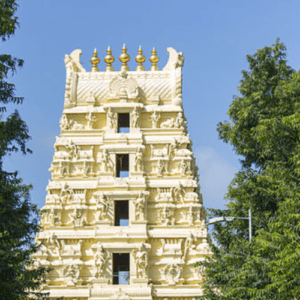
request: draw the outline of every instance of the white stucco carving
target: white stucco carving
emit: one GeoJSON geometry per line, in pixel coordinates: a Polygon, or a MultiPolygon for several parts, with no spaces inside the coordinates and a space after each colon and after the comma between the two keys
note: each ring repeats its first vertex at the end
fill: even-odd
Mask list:
{"type": "Polygon", "coordinates": [[[72,223],[74,227],[82,227],[86,225],[87,224],[86,215],[86,211],[83,209],[82,209],[75,207],[73,212],[70,214],[71,218],[71,223],[72,223]]]}
{"type": "Polygon", "coordinates": [[[107,111],[107,127],[110,129],[116,129],[117,123],[117,116],[115,112],[113,112],[111,107],[109,107],[107,111]]]}
{"type": "Polygon", "coordinates": [[[94,275],[97,279],[97,277],[102,278],[104,275],[106,267],[107,260],[109,259],[109,255],[108,254],[104,249],[100,242],[99,242],[91,247],[94,248],[95,253],[94,255],[95,273],[94,275]]]}
{"type": "Polygon", "coordinates": [[[154,111],[152,115],[151,114],[152,128],[156,129],[157,127],[158,129],[158,122],[160,118],[161,115],[155,110],[154,111]]]}
{"type": "Polygon", "coordinates": [[[139,172],[143,171],[143,150],[140,146],[137,150],[137,151],[135,155],[135,160],[134,165],[135,171],[139,172]]]}
{"type": "Polygon", "coordinates": [[[103,192],[99,192],[99,193],[95,195],[96,201],[96,210],[97,208],[96,216],[96,220],[100,220],[107,219],[108,217],[108,211],[110,203],[109,199],[105,196],[103,192]]]}
{"type": "Polygon", "coordinates": [[[180,279],[180,278],[182,271],[182,267],[179,265],[175,263],[169,263],[163,270],[164,278],[166,282],[170,285],[175,285],[180,279]]]}
{"type": "Polygon", "coordinates": [[[69,264],[65,266],[64,270],[64,274],[67,286],[76,286],[77,282],[78,283],[81,271],[81,266],[73,262],[70,262],[69,264]]]}
{"type": "Polygon", "coordinates": [[[133,255],[135,259],[136,269],[136,277],[139,278],[144,278],[147,276],[148,262],[148,258],[147,245],[149,249],[151,245],[143,243],[139,246],[139,248],[133,252],[133,255]]]}
{"type": "Polygon", "coordinates": [[[87,128],[89,129],[93,129],[93,125],[96,123],[97,119],[97,117],[93,115],[94,114],[90,111],[86,116],[87,124],[87,128]]]}

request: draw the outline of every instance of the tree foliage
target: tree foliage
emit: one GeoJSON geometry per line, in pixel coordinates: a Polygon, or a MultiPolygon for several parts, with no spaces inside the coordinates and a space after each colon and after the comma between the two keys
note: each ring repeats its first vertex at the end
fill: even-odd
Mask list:
{"type": "Polygon", "coordinates": [[[299,199],[300,161],[300,73],[295,71],[286,62],[286,47],[278,39],[273,46],[260,49],[253,55],[248,55],[249,71],[243,71],[239,90],[240,96],[235,96],[228,112],[231,122],[218,123],[219,138],[231,144],[241,159],[241,168],[229,186],[227,196],[229,202],[226,210],[211,210],[211,216],[247,216],[247,212],[250,207],[253,214],[253,238],[250,244],[248,238],[248,223],[243,220],[215,224],[213,236],[218,246],[212,245],[215,257],[205,261],[207,279],[203,299],[300,299],[300,259],[300,203],[299,199]]]}
{"type": "MultiPolygon", "coordinates": [[[[11,83],[7,82],[9,76],[14,74],[18,68],[23,65],[23,61],[6,54],[0,54],[0,104],[2,113],[0,116],[0,298],[13,300],[16,299],[28,299],[29,292],[33,298],[39,298],[43,295],[37,291],[43,280],[41,280],[45,273],[45,269],[35,267],[29,256],[37,250],[32,239],[38,230],[38,212],[36,206],[31,203],[29,193],[31,186],[23,184],[22,180],[18,176],[17,172],[9,172],[5,170],[3,165],[5,157],[15,152],[20,151],[24,154],[31,152],[26,145],[30,138],[27,125],[21,118],[17,110],[9,114],[5,111],[7,103],[17,104],[21,103],[23,98],[15,96],[15,85],[11,83]]],[[[0,35],[2,42],[6,41],[13,35],[18,24],[17,17],[14,15],[18,5],[12,0],[0,0],[0,35]]]]}

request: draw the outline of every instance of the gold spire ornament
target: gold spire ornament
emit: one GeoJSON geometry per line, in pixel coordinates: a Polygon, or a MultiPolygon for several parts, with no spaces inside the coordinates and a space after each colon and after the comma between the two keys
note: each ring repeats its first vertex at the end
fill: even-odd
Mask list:
{"type": "Polygon", "coordinates": [[[114,67],[113,69],[112,64],[113,63],[115,59],[111,54],[112,54],[112,49],[111,51],[110,46],[108,46],[107,53],[107,54],[104,59],[104,60],[107,64],[107,68],[106,66],[105,71],[114,71],[114,67]]]}
{"type": "Polygon", "coordinates": [[[156,71],[158,70],[157,63],[159,61],[159,57],[155,54],[157,54],[157,51],[155,49],[155,47],[154,47],[151,53],[153,55],[149,58],[151,59],[149,59],[152,64],[152,66],[150,70],[152,71],[156,71]]]}
{"type": "Polygon", "coordinates": [[[93,54],[93,56],[90,60],[93,66],[92,65],[91,72],[98,72],[99,70],[97,66],[100,61],[100,60],[97,55],[98,53],[96,49],[95,47],[93,54]]]}
{"type": "Polygon", "coordinates": [[[136,71],[144,71],[145,69],[143,65],[142,65],[144,62],[146,58],[145,57],[142,53],[143,53],[143,51],[141,47],[141,45],[138,50],[138,54],[135,59],[138,64],[137,68],[136,66],[136,71]]]}
{"type": "Polygon", "coordinates": [[[130,59],[130,57],[127,53],[127,49],[124,43],[122,50],[122,54],[119,57],[119,59],[122,63],[122,65],[120,69],[120,71],[129,71],[129,66],[128,68],[127,63],[130,59]]]}

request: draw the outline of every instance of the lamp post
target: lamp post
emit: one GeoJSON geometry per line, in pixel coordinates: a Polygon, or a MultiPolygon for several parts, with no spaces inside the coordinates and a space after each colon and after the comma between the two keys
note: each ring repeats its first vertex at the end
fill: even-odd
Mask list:
{"type": "Polygon", "coordinates": [[[212,224],[224,221],[228,221],[226,222],[232,221],[236,219],[247,220],[249,220],[249,240],[251,243],[252,235],[252,217],[251,210],[249,207],[248,213],[249,217],[223,217],[213,218],[208,221],[209,226],[211,224],[212,224]]]}

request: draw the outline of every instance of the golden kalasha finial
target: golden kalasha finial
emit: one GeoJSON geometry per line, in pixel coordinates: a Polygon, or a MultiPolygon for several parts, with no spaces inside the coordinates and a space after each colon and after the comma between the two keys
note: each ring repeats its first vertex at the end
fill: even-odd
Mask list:
{"type": "Polygon", "coordinates": [[[104,59],[104,60],[107,64],[107,68],[106,66],[105,71],[114,71],[114,67],[113,69],[112,64],[113,63],[115,59],[114,58],[111,54],[112,54],[112,49],[111,51],[110,46],[109,47],[108,45],[107,54],[104,59]]]}
{"type": "Polygon", "coordinates": [[[124,43],[122,50],[122,54],[119,57],[119,59],[122,63],[122,65],[120,69],[120,71],[129,71],[129,66],[128,68],[127,63],[130,59],[130,57],[127,53],[127,49],[124,43]]]}
{"type": "Polygon", "coordinates": [[[135,59],[138,64],[137,68],[136,66],[136,71],[144,71],[145,69],[143,65],[142,65],[144,62],[146,58],[145,57],[142,53],[143,53],[143,51],[141,47],[141,45],[138,50],[138,54],[135,59]]]}
{"type": "Polygon", "coordinates": [[[150,70],[152,71],[156,71],[158,70],[157,63],[159,61],[159,57],[155,54],[157,54],[157,51],[155,49],[154,47],[151,53],[153,55],[149,58],[151,59],[149,59],[152,64],[152,66],[150,70]]]}
{"type": "Polygon", "coordinates": [[[100,61],[100,60],[97,56],[98,53],[97,52],[96,47],[93,53],[93,56],[90,60],[93,66],[92,65],[91,72],[98,72],[99,70],[97,66],[100,61]]]}

